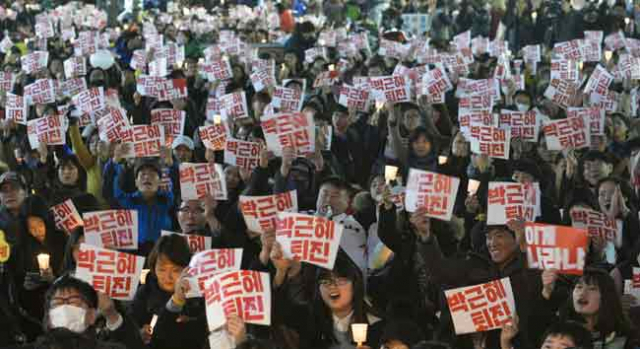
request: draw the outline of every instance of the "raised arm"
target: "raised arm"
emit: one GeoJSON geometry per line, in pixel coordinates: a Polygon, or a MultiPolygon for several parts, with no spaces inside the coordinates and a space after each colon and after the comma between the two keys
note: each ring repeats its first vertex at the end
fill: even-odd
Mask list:
{"type": "Polygon", "coordinates": [[[74,151],[77,156],[80,163],[85,170],[88,170],[96,164],[96,158],[89,151],[83,140],[77,123],[72,123],[69,128],[69,135],[71,142],[74,151]]]}

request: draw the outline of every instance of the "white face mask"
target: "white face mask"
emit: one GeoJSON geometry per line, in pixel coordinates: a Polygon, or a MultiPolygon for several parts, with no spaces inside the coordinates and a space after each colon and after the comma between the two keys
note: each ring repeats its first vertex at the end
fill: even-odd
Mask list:
{"type": "Polygon", "coordinates": [[[516,103],[516,106],[517,110],[522,112],[530,110],[529,109],[529,105],[527,104],[516,103]]]}
{"type": "Polygon", "coordinates": [[[83,333],[87,328],[86,319],[86,309],[72,305],[64,304],[50,310],[49,315],[50,323],[52,328],[65,328],[76,333],[83,333]]]}

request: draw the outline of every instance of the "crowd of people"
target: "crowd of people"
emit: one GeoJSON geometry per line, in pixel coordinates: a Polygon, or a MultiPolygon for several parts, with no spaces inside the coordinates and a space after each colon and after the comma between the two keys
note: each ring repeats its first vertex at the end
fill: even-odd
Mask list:
{"type": "Polygon", "coordinates": [[[639,57],[636,45],[640,6],[633,1],[501,0],[394,0],[389,3],[351,0],[265,1],[223,1],[199,5],[144,1],[146,8],[112,18],[96,6],[75,2],[60,4],[17,0],[0,5],[1,38],[0,131],[0,347],[211,349],[204,300],[185,296],[190,290],[185,271],[194,254],[183,236],[160,234],[164,230],[212,238],[207,249],[242,248],[241,269],[269,272],[271,283],[271,325],[246,324],[241,314],[230,314],[221,330],[237,348],[361,349],[486,348],[640,348],[640,300],[624,288],[640,264],[640,129],[637,94],[639,57]],[[538,223],[572,226],[572,210],[585,207],[619,222],[620,243],[613,245],[600,236],[590,236],[582,275],[530,268],[527,258],[523,216],[501,224],[487,224],[490,182],[538,183],[540,193],[538,223]],[[86,241],[83,226],[68,231],[56,225],[52,208],[70,199],[79,214],[115,208],[137,211],[137,255],[144,256],[149,273],[131,301],[116,301],[75,276],[79,250],[86,241]],[[345,227],[333,270],[288,258],[273,229],[258,233],[248,228],[238,201],[241,195],[271,195],[296,190],[298,211],[328,218],[345,227]],[[84,112],[73,96],[90,88],[103,88],[107,105],[123,109],[131,125],[151,124],[154,109],[174,109],[186,113],[182,132],[162,148],[158,157],[130,158],[132,144],[105,136],[97,117],[84,112]],[[474,79],[498,82],[498,95],[490,97],[489,116],[507,111],[534,112],[537,135],[511,137],[503,157],[474,146],[469,124],[462,123],[460,102],[474,79]],[[516,312],[498,329],[457,335],[445,291],[506,278],[510,278],[516,312]],[[316,123],[314,151],[304,156],[288,145],[276,157],[260,124],[265,117],[284,112],[272,104],[278,87],[298,90],[303,99],[298,111],[316,123]],[[394,188],[406,186],[410,169],[434,172],[460,179],[451,220],[431,218],[427,206],[408,213],[394,188]],[[569,117],[569,108],[604,108],[601,134],[591,134],[586,145],[553,149],[542,124],[569,117]],[[190,163],[222,164],[227,200],[216,200],[212,192],[197,199],[182,200],[180,165],[190,163]],[[184,51],[182,59],[166,66],[165,78],[186,80],[187,96],[160,100],[139,87],[160,49],[171,44],[184,51]],[[578,59],[575,98],[556,100],[548,91],[560,79],[554,61],[563,58],[565,43],[578,43],[577,57],[582,57],[587,33],[601,32],[596,59],[578,59]],[[225,162],[224,151],[203,140],[201,127],[225,123],[230,138],[261,143],[258,163],[252,170],[225,162]],[[66,62],[75,56],[87,59],[84,88],[43,101],[28,95],[30,83],[48,79],[62,86],[69,78],[66,62]],[[398,101],[374,92],[366,79],[394,74],[412,81],[410,96],[398,101]],[[62,115],[65,144],[50,145],[33,133],[29,121],[62,115]],[[221,117],[210,108],[220,96],[243,91],[247,117],[221,117]],[[614,77],[604,93],[614,97],[613,108],[591,97],[585,85],[600,67],[614,77]],[[438,96],[423,93],[421,77],[431,71],[445,72],[451,87],[438,96]],[[218,80],[203,67],[221,59],[230,62],[232,77],[218,80]],[[344,85],[367,92],[364,107],[341,99],[344,85]],[[26,97],[25,122],[20,122],[7,104],[18,96],[26,97]],[[274,74],[270,86],[258,86],[252,73],[268,65],[274,74]],[[35,70],[26,67],[27,55],[48,51],[46,63],[35,70]],[[365,343],[354,343],[350,324],[369,324],[365,343]],[[426,31],[408,25],[407,13],[427,16],[426,31]],[[87,52],[83,32],[100,38],[87,52]],[[42,269],[37,257],[44,252],[50,256],[49,267],[42,269]],[[394,179],[385,174],[390,165],[399,168],[394,179]],[[539,50],[539,60],[530,55],[532,47],[539,50]],[[466,190],[476,180],[477,190],[466,190]]]}

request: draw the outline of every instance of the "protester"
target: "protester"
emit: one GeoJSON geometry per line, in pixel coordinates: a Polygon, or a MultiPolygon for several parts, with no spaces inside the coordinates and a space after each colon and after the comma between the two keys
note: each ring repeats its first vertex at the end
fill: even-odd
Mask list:
{"type": "Polygon", "coordinates": [[[640,310],[640,132],[639,111],[640,11],[627,1],[424,0],[160,1],[94,3],[20,0],[0,3],[0,326],[0,347],[201,349],[258,348],[378,349],[441,348],[639,348],[640,310]]]}

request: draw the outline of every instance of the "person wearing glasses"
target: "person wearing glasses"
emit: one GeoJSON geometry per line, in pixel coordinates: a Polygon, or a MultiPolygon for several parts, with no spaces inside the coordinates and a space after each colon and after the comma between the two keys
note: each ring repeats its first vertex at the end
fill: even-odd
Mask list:
{"type": "Polygon", "coordinates": [[[180,203],[177,216],[179,226],[183,234],[187,234],[207,236],[214,236],[218,235],[222,227],[220,221],[216,218],[215,211],[218,202],[210,196],[202,200],[187,200],[180,203]]]}
{"type": "Polygon", "coordinates": [[[300,336],[299,348],[312,349],[354,349],[355,345],[352,341],[351,325],[355,323],[369,323],[366,345],[371,348],[378,348],[383,322],[368,313],[364,298],[365,294],[363,276],[359,268],[341,249],[338,253],[333,270],[329,270],[305,264],[304,268],[299,262],[284,258],[281,245],[275,241],[271,254],[271,260],[276,269],[274,280],[274,317],[296,331],[300,336]],[[307,282],[309,274],[314,278],[314,282],[307,282]]]}
{"type": "Polygon", "coordinates": [[[68,276],[63,276],[55,281],[47,292],[44,304],[45,308],[44,325],[45,334],[33,343],[22,346],[7,347],[4,349],[23,348],[41,348],[40,343],[46,342],[49,335],[56,333],[63,333],[67,337],[85,340],[93,345],[85,347],[104,349],[113,348],[144,349],[143,343],[134,322],[118,311],[113,301],[106,295],[95,291],[91,285],[79,279],[68,276]],[[105,321],[105,329],[101,328],[99,317],[103,317],[105,321]],[[104,330],[106,340],[100,339],[104,330]]]}

